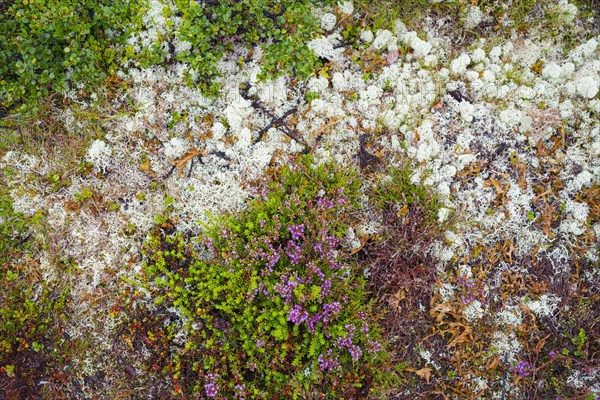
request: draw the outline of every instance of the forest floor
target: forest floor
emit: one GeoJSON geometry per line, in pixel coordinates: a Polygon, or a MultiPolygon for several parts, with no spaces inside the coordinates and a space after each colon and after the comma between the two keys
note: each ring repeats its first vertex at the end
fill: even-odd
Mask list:
{"type": "MultiPolygon", "coordinates": [[[[367,279],[371,268],[394,268],[394,287],[379,294],[385,338],[404,374],[388,398],[519,399],[594,399],[600,397],[600,23],[593,9],[598,3],[504,1],[486,4],[406,2],[347,2],[332,8],[314,10],[325,32],[308,44],[325,65],[304,81],[287,75],[265,82],[258,81],[262,52],[237,45],[217,64],[224,75],[217,101],[184,84],[182,64],[124,69],[102,89],[71,91],[58,107],[51,107],[44,118],[23,123],[16,129],[1,131],[0,166],[7,202],[28,222],[29,248],[10,264],[34,282],[32,293],[43,293],[45,286],[69,290],[60,327],[60,344],[29,352],[17,362],[0,363],[0,398],[168,398],[177,392],[176,384],[153,366],[163,355],[154,353],[151,323],[133,332],[130,320],[147,321],[127,310],[127,298],[144,299],[134,284],[143,268],[142,244],[167,208],[174,230],[193,238],[214,215],[243,211],[283,166],[293,164],[301,154],[311,154],[316,163],[333,162],[360,172],[364,193],[390,180],[390,171],[407,170],[411,186],[426,187],[437,202],[433,231],[425,231],[402,198],[395,198],[391,215],[380,217],[366,200],[359,218],[344,237],[347,255],[362,255],[367,279]],[[42,371],[48,363],[61,366],[30,381],[17,379],[26,368],[42,371]]],[[[158,37],[168,29],[161,2],[152,0],[143,21],[148,37],[158,37]]]]}

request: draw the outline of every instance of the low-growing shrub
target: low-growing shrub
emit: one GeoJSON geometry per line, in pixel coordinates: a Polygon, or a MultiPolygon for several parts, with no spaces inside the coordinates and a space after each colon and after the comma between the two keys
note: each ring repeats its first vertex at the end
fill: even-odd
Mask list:
{"type": "MultiPolygon", "coordinates": [[[[302,78],[308,77],[321,63],[307,46],[306,42],[320,32],[319,24],[312,14],[310,9],[312,2],[305,0],[265,0],[245,0],[207,1],[199,2],[184,0],[176,0],[175,3],[182,17],[182,21],[178,34],[181,40],[191,43],[191,48],[180,53],[179,59],[187,63],[198,75],[195,83],[207,93],[216,93],[220,87],[217,78],[221,76],[216,64],[236,41],[245,46],[260,45],[265,51],[261,77],[267,78],[279,75],[283,72],[292,74],[302,78]]],[[[319,5],[336,4],[331,0],[320,0],[319,5]]]]}
{"type": "Polygon", "coordinates": [[[176,355],[176,366],[173,376],[183,393],[223,398],[361,398],[377,389],[383,390],[394,378],[378,325],[365,292],[366,283],[354,260],[345,256],[340,240],[347,231],[356,207],[360,184],[354,172],[343,171],[331,165],[313,166],[309,158],[304,158],[300,164],[284,170],[267,194],[253,201],[246,210],[238,214],[215,218],[198,239],[211,250],[212,256],[206,260],[199,259],[186,239],[164,220],[151,233],[145,247],[147,278],[156,285],[157,304],[176,306],[188,321],[186,352],[176,355]]]}
{"type": "Polygon", "coordinates": [[[93,85],[103,81],[109,75],[115,73],[119,66],[129,31],[140,23],[143,0],[126,1],[88,0],[9,0],[0,3],[0,107],[13,108],[28,114],[36,110],[41,100],[53,92],[62,93],[72,88],[79,88],[83,85],[93,85]]]}

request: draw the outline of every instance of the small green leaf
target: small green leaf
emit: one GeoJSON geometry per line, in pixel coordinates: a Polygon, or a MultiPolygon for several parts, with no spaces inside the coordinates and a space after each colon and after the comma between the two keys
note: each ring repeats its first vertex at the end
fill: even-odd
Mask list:
{"type": "Polygon", "coordinates": [[[34,351],[37,352],[38,352],[44,348],[44,345],[36,342],[34,341],[31,346],[34,351]]]}

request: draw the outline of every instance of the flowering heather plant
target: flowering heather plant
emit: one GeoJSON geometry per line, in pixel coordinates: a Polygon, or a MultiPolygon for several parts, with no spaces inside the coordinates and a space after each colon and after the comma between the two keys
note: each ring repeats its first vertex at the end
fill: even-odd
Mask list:
{"type": "Polygon", "coordinates": [[[163,297],[181,310],[192,324],[203,329],[190,329],[190,339],[187,345],[191,368],[202,384],[195,387],[191,392],[226,398],[360,398],[393,376],[386,363],[387,357],[377,324],[365,296],[365,280],[358,274],[347,274],[348,270],[358,270],[351,259],[344,257],[340,239],[347,230],[352,212],[356,209],[359,184],[353,173],[342,171],[332,165],[313,166],[311,158],[303,158],[299,165],[284,170],[279,180],[264,197],[256,199],[247,209],[239,214],[215,219],[200,239],[214,252],[209,261],[200,261],[185,251],[188,247],[180,235],[162,236],[156,230],[147,244],[147,273],[155,278],[163,297]],[[165,251],[165,240],[171,250],[165,251]]]}

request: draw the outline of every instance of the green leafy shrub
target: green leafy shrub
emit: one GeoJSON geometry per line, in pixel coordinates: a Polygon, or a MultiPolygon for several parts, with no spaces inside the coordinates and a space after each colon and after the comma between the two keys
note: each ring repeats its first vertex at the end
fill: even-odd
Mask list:
{"type": "Polygon", "coordinates": [[[41,99],[54,92],[65,92],[71,87],[102,82],[107,76],[115,73],[121,61],[125,43],[130,30],[141,23],[141,13],[145,0],[126,1],[88,0],[11,0],[0,2],[0,105],[9,108],[17,106],[19,111],[26,112],[35,111],[41,99]]]}
{"type": "Polygon", "coordinates": [[[27,264],[3,263],[0,272],[0,280],[6,285],[0,303],[0,360],[4,359],[3,355],[19,352],[31,348],[39,352],[51,332],[54,326],[60,322],[60,314],[65,306],[69,291],[61,288],[56,290],[45,285],[40,281],[24,277],[31,272],[29,269],[35,268],[35,263],[27,264]]]}
{"type": "Polygon", "coordinates": [[[357,197],[360,184],[355,173],[342,171],[331,165],[312,166],[310,158],[304,158],[301,164],[284,170],[279,181],[273,184],[269,193],[252,202],[248,209],[238,214],[216,218],[199,239],[212,251],[212,258],[200,261],[187,240],[165,220],[151,234],[145,248],[147,278],[158,286],[157,303],[178,308],[188,320],[189,336],[184,354],[177,355],[174,377],[193,376],[190,393],[222,398],[360,398],[376,388],[385,387],[394,377],[388,364],[389,357],[381,341],[379,328],[366,297],[365,280],[353,260],[345,256],[340,243],[351,221],[350,217],[357,207],[357,197]]]}
{"type": "MultiPolygon", "coordinates": [[[[221,76],[216,64],[223,56],[225,52],[231,50],[235,40],[244,45],[249,46],[261,43],[265,55],[261,78],[268,78],[279,75],[283,72],[293,74],[301,78],[307,77],[321,64],[305,43],[321,30],[318,23],[312,15],[309,8],[313,2],[305,0],[250,0],[202,1],[174,0],[182,16],[182,22],[179,28],[179,37],[193,46],[179,55],[179,59],[187,63],[199,76],[195,83],[207,93],[216,93],[220,87],[217,78],[221,76]]],[[[334,0],[320,0],[319,5],[335,4],[334,0]]]]}

